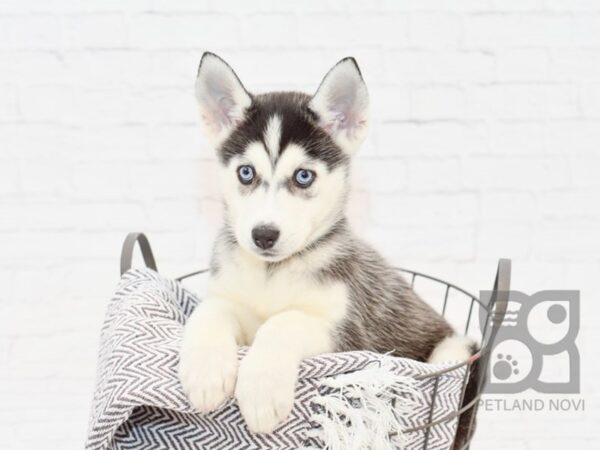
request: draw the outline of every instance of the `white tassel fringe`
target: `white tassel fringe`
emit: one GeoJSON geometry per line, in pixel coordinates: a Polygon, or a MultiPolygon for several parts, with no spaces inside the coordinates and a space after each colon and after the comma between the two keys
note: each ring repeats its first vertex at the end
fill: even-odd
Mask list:
{"type": "Polygon", "coordinates": [[[396,450],[406,448],[410,441],[402,426],[404,422],[400,419],[410,413],[421,395],[415,388],[415,379],[395,374],[390,360],[383,357],[379,364],[358,371],[329,378],[323,380],[321,386],[334,389],[332,393],[314,398],[312,402],[319,406],[319,412],[310,417],[317,426],[308,431],[308,436],[318,439],[326,450],[396,450]]]}

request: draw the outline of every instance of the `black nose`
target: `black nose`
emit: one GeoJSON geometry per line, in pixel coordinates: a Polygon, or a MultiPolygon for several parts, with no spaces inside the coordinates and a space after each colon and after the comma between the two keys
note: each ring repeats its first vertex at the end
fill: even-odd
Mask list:
{"type": "Polygon", "coordinates": [[[255,227],[252,231],[252,237],[255,244],[260,248],[264,250],[269,249],[273,247],[278,238],[280,233],[278,229],[272,226],[264,225],[255,227]]]}

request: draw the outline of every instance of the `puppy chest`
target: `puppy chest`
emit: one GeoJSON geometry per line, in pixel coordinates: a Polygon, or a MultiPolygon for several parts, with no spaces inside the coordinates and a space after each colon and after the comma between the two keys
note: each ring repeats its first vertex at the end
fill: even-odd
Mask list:
{"type": "Polygon", "coordinates": [[[288,310],[294,309],[335,322],[343,318],[347,307],[347,294],[345,285],[341,283],[323,283],[315,280],[308,276],[304,276],[282,270],[271,273],[265,270],[236,270],[230,267],[229,270],[223,270],[212,279],[209,289],[209,293],[240,306],[250,311],[263,321],[275,314],[288,310]]]}

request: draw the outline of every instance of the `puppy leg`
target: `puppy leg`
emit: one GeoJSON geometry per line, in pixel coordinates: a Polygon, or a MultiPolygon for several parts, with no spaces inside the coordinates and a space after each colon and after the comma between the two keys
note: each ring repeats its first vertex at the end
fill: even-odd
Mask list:
{"type": "Polygon", "coordinates": [[[210,299],[202,302],[191,315],[185,327],[180,356],[179,375],[184,390],[193,406],[201,412],[206,413],[215,409],[233,394],[238,367],[237,352],[237,345],[240,333],[240,326],[232,307],[227,303],[218,299],[210,299]]]}
{"type": "Polygon", "coordinates": [[[298,367],[303,358],[333,350],[330,332],[330,324],[326,321],[298,311],[287,311],[276,315],[267,320],[258,330],[252,346],[240,365],[235,395],[248,427],[252,432],[265,433],[273,431],[289,414],[293,406],[298,367]]]}

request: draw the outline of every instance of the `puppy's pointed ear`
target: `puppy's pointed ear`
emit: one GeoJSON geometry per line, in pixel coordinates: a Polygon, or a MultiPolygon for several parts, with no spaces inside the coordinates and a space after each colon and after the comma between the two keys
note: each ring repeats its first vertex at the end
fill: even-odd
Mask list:
{"type": "Polygon", "coordinates": [[[195,94],[200,109],[201,121],[211,141],[215,144],[222,142],[242,119],[247,108],[251,105],[252,97],[246,90],[235,73],[225,61],[213,53],[205,52],[201,59],[195,85],[195,94]]]}
{"type": "Polygon", "coordinates": [[[332,137],[337,144],[344,150],[353,154],[366,136],[368,126],[369,100],[367,89],[355,59],[351,57],[347,57],[339,62],[327,73],[313,98],[308,105],[319,117],[320,124],[332,137]]]}

